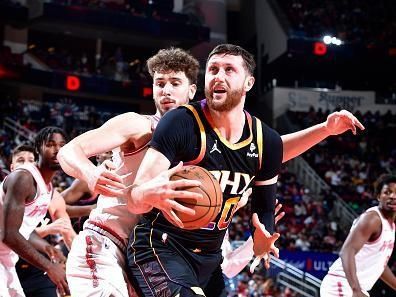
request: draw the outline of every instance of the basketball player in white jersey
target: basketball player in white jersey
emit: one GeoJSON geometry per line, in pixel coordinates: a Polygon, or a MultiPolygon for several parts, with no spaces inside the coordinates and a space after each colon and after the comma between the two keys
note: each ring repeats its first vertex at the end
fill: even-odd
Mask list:
{"type": "MultiPolygon", "coordinates": [[[[130,233],[139,218],[127,212],[125,199],[115,197],[123,195],[125,188],[133,183],[137,169],[144,154],[156,123],[165,112],[187,103],[194,98],[199,67],[197,60],[181,49],[168,49],[160,51],[146,62],[153,81],[153,96],[157,111],[154,116],[144,116],[134,113],[126,113],[113,118],[97,129],[82,134],[63,147],[57,157],[65,173],[87,182],[91,191],[104,195],[99,197],[97,208],[92,212],[83,232],[82,231],[73,244],[72,250],[68,257],[67,268],[68,281],[72,294],[76,296],[110,296],[111,292],[116,296],[128,296],[124,277],[125,257],[123,252],[130,233]],[[97,168],[87,158],[109,150],[113,150],[114,164],[108,164],[108,168],[102,167],[97,168]],[[88,255],[86,251],[87,247],[93,252],[88,255]]],[[[284,161],[295,157],[331,134],[340,134],[350,129],[355,133],[356,127],[363,128],[357,119],[348,112],[333,113],[326,122],[293,134],[284,136],[284,161]],[[304,142],[300,141],[303,136],[304,142]]],[[[194,185],[195,181],[185,181],[190,185],[194,185]]],[[[191,211],[180,206],[181,211],[191,211]]],[[[186,195],[193,195],[187,192],[186,195]]]]}
{"type": "MultiPolygon", "coordinates": [[[[92,192],[102,194],[97,200],[97,208],[92,211],[89,218],[84,225],[84,229],[77,237],[68,256],[67,267],[67,276],[72,296],[128,296],[128,287],[125,275],[125,252],[129,234],[139,217],[129,213],[126,208],[126,199],[116,197],[123,194],[123,189],[132,184],[138,167],[147,149],[147,145],[153,130],[162,115],[168,110],[187,103],[194,96],[199,65],[195,58],[180,49],[168,49],[160,52],[147,62],[154,80],[153,91],[154,99],[157,110],[156,114],[151,116],[145,116],[134,113],[127,113],[114,117],[99,128],[85,133],[77,137],[61,150],[58,158],[62,167],[66,173],[86,182],[92,192]],[[113,163],[104,163],[108,166],[95,167],[87,158],[110,150],[113,150],[113,163]]],[[[191,182],[191,186],[197,183],[191,182]]]]}
{"type": "Polygon", "coordinates": [[[340,252],[340,256],[329,269],[328,273],[323,280],[321,286],[320,293],[322,297],[350,296],[357,297],[369,296],[368,292],[380,277],[387,284],[396,291],[396,277],[387,265],[388,261],[392,254],[395,238],[396,200],[396,176],[392,175],[383,175],[376,181],[375,190],[379,205],[368,209],[358,218],[354,221],[349,234],[340,252]]]}
{"type": "MultiPolygon", "coordinates": [[[[65,202],[63,198],[58,191],[54,190],[50,204],[48,208],[48,212],[53,222],[48,224],[46,220],[43,220],[41,225],[34,230],[42,239],[48,235],[55,235],[59,234],[63,236],[64,241],[68,249],[70,249],[72,241],[76,235],[72,227],[69,215],[68,215],[65,202]]],[[[11,156],[11,161],[10,168],[11,172],[23,165],[36,163],[35,148],[27,144],[21,144],[14,149],[11,156]]]]}
{"type": "Polygon", "coordinates": [[[46,272],[58,288],[61,294],[65,294],[68,289],[62,264],[51,261],[41,255],[31,243],[27,240],[38,224],[44,217],[48,209],[52,194],[51,180],[55,173],[61,167],[55,158],[61,146],[65,145],[65,134],[60,128],[48,127],[41,130],[37,135],[35,141],[35,147],[39,155],[39,159],[37,167],[31,164],[21,166],[9,174],[0,186],[0,211],[1,215],[0,228],[0,288],[1,296],[21,297],[25,296],[16,274],[15,264],[19,256],[46,272]]]}

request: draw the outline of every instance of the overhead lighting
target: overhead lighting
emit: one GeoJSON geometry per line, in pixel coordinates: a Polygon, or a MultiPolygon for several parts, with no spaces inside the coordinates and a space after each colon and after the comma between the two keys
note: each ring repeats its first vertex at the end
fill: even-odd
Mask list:
{"type": "Polygon", "coordinates": [[[332,37],[327,35],[323,37],[323,42],[326,44],[331,44],[332,40],[332,37]]]}
{"type": "Polygon", "coordinates": [[[323,42],[327,45],[333,44],[338,46],[342,44],[342,41],[336,37],[331,36],[327,35],[323,37],[323,42]]]}

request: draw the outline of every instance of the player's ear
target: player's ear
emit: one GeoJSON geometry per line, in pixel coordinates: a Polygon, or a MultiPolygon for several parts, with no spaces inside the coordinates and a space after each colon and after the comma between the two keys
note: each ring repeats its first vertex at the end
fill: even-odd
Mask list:
{"type": "Polygon", "coordinates": [[[256,79],[252,76],[248,76],[245,80],[244,88],[245,92],[246,92],[250,91],[254,84],[255,80],[256,79]]]}
{"type": "Polygon", "coordinates": [[[189,100],[192,100],[194,97],[196,93],[197,89],[197,88],[196,84],[192,84],[189,86],[189,90],[188,94],[189,100]]]}
{"type": "Polygon", "coordinates": [[[12,163],[11,162],[10,169],[11,172],[14,171],[15,167],[14,169],[14,164],[12,163]]]}

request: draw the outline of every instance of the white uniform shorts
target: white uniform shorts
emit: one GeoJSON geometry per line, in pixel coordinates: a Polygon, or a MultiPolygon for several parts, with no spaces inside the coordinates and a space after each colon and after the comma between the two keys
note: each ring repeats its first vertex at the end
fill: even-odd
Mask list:
{"type": "Polygon", "coordinates": [[[125,271],[126,265],[126,259],[124,251],[113,242],[109,237],[92,230],[84,229],[74,240],[68,258],[66,265],[66,273],[71,295],[77,297],[107,297],[111,296],[116,297],[129,297],[128,290],[130,290],[125,271]]]}
{"type": "Polygon", "coordinates": [[[13,253],[8,254],[0,256],[0,297],[25,297],[23,290],[16,272],[15,265],[18,259],[17,255],[13,253]]]}
{"type": "MultiPolygon", "coordinates": [[[[345,277],[329,274],[327,274],[322,281],[320,289],[320,296],[323,297],[352,297],[353,293],[353,292],[346,278],[345,277]]],[[[364,291],[362,292],[368,296],[369,296],[368,292],[364,291]]]]}

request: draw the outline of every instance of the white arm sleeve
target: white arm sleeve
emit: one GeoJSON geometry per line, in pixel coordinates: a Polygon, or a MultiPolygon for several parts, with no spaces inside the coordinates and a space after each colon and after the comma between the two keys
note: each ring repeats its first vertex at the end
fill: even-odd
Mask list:
{"type": "Polygon", "coordinates": [[[250,236],[247,241],[235,250],[232,250],[231,244],[228,239],[228,231],[222,244],[223,262],[221,265],[222,270],[225,275],[229,278],[231,278],[235,276],[243,270],[250,261],[254,255],[253,250],[253,240],[250,236]]]}

